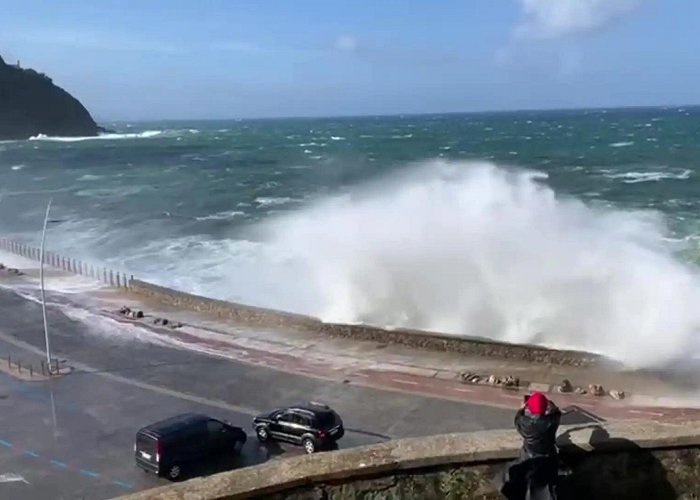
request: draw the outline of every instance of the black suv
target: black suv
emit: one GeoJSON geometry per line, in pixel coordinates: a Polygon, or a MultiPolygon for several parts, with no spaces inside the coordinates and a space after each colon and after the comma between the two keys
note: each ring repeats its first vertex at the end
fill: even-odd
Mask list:
{"type": "Polygon", "coordinates": [[[260,442],[264,442],[273,439],[303,446],[304,450],[309,454],[321,449],[330,449],[344,434],[343,422],[337,413],[324,403],[309,402],[275,410],[269,413],[257,416],[253,421],[253,427],[260,442]]]}
{"type": "Polygon", "coordinates": [[[143,469],[173,480],[179,479],[187,468],[194,467],[216,456],[240,451],[247,438],[246,434],[242,429],[224,421],[218,420],[202,414],[188,413],[169,418],[155,423],[141,429],[137,432],[134,449],[136,464],[143,469]]]}

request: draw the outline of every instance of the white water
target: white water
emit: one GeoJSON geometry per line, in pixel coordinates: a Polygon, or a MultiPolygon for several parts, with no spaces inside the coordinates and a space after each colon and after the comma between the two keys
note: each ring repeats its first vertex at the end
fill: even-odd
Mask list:
{"type": "Polygon", "coordinates": [[[79,142],[93,140],[114,140],[127,139],[150,138],[161,135],[163,132],[159,130],[148,130],[137,133],[104,133],[97,136],[73,137],[48,136],[41,134],[29,138],[30,141],[68,142],[79,142]]]}
{"type": "Polygon", "coordinates": [[[551,346],[579,348],[607,354],[634,366],[656,366],[687,355],[700,326],[700,282],[696,270],[674,258],[662,220],[653,214],[595,209],[573,199],[562,199],[535,179],[543,175],[507,170],[485,163],[456,163],[431,162],[399,177],[382,181],[350,196],[325,200],[268,224],[266,229],[270,244],[289,256],[288,267],[298,274],[294,291],[322,318],[329,321],[362,322],[393,326],[409,326],[458,334],[481,335],[513,342],[533,342],[551,346]]]}

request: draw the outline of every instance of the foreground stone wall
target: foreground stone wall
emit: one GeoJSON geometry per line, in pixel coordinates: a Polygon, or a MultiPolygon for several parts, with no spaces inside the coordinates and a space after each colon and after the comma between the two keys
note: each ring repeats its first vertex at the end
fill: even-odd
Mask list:
{"type": "Polygon", "coordinates": [[[404,329],[392,330],[364,325],[353,325],[333,323],[326,323],[312,317],[207,298],[170,289],[135,279],[130,281],[129,292],[179,308],[193,310],[232,320],[239,324],[255,327],[296,329],[334,337],[350,338],[356,340],[405,345],[411,347],[439,351],[445,351],[496,358],[524,360],[537,363],[576,366],[590,366],[599,361],[599,357],[593,354],[574,351],[553,350],[536,346],[511,344],[473,337],[465,337],[404,329]]]}
{"type": "MultiPolygon", "coordinates": [[[[230,499],[316,500],[321,499],[347,500],[356,499],[479,499],[488,500],[500,498],[498,479],[508,462],[517,456],[519,442],[514,431],[489,431],[464,434],[452,434],[401,440],[346,450],[292,458],[193,480],[124,497],[129,500],[230,499]]],[[[660,500],[700,498],[700,430],[692,425],[675,425],[644,422],[627,422],[600,426],[571,427],[562,431],[559,438],[563,461],[571,467],[572,474],[561,479],[561,491],[563,499],[630,500],[649,499],[660,500]]]]}

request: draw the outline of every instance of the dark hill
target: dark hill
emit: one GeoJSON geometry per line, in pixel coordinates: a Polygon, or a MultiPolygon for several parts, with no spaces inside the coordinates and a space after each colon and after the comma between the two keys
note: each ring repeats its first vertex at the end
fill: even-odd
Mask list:
{"type": "Polygon", "coordinates": [[[95,136],[102,130],[94,121],[84,106],[67,92],[54,84],[48,76],[31,69],[23,69],[15,65],[7,65],[0,56],[0,140],[24,139],[41,134],[52,136],[95,136]]]}

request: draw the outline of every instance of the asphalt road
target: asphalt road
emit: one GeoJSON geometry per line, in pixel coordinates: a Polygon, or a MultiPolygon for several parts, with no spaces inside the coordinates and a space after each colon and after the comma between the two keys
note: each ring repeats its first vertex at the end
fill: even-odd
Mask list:
{"type": "MultiPolygon", "coordinates": [[[[301,453],[295,447],[261,446],[254,438],[250,424],[253,414],[279,406],[312,399],[329,403],[343,416],[348,432],[339,445],[344,448],[402,437],[512,427],[513,411],[378,390],[268,370],[202,354],[138,340],[138,328],[109,322],[77,321],[69,318],[57,307],[48,308],[53,353],[75,367],[74,373],[54,381],[24,382],[0,373],[0,498],[25,499],[105,499],[167,483],[134,467],[133,440],[137,429],[152,422],[181,412],[198,411],[224,418],[244,428],[250,436],[241,456],[213,465],[202,473],[209,473],[301,453]]],[[[11,356],[37,365],[44,343],[40,305],[0,287],[0,357],[11,356]]]]}

